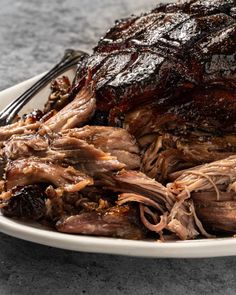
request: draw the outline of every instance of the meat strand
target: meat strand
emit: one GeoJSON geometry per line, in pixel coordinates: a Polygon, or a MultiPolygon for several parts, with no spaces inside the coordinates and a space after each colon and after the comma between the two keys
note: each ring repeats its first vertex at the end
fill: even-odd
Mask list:
{"type": "Polygon", "coordinates": [[[96,101],[94,97],[94,93],[91,86],[87,85],[85,89],[82,89],[76,96],[72,102],[67,105],[54,116],[49,119],[45,123],[42,128],[47,132],[58,132],[69,128],[78,127],[85,123],[91,118],[94,113],[95,109],[96,101]]]}
{"type": "Polygon", "coordinates": [[[126,205],[124,206],[116,206],[100,212],[93,211],[95,212],[82,213],[78,215],[71,216],[63,218],[57,222],[56,227],[61,232],[81,234],[91,235],[106,236],[122,238],[127,239],[133,239],[135,240],[144,238],[144,233],[137,219],[137,215],[135,211],[131,206],[126,205]]]}
{"type": "Polygon", "coordinates": [[[16,186],[23,186],[31,184],[43,182],[47,183],[52,184],[58,188],[58,191],[64,191],[71,192],[78,191],[89,185],[93,185],[93,180],[85,174],[77,170],[72,167],[65,168],[54,164],[43,162],[37,159],[28,158],[30,159],[17,160],[8,164],[6,168],[6,190],[10,190],[16,186]]]}
{"type": "Polygon", "coordinates": [[[140,162],[139,149],[133,137],[129,135],[127,131],[119,128],[105,127],[92,127],[86,126],[80,129],[76,128],[65,131],[56,135],[47,136],[35,135],[15,136],[8,141],[3,149],[5,158],[9,160],[13,160],[31,156],[38,157],[47,161],[61,163],[65,163],[79,167],[91,175],[101,172],[120,170],[125,167],[132,169],[136,169],[140,167],[140,162]]]}

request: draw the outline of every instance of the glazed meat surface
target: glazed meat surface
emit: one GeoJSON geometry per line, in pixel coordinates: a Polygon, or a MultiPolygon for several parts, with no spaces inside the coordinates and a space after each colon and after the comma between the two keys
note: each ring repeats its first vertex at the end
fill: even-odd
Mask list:
{"type": "Polygon", "coordinates": [[[130,239],[142,239],[151,235],[164,241],[167,236],[176,239],[193,239],[199,236],[210,237],[218,232],[231,234],[236,232],[235,202],[236,198],[236,102],[236,0],[188,0],[159,6],[148,13],[119,20],[101,39],[90,55],[85,55],[80,61],[72,85],[64,78],[53,84],[56,92],[63,105],[52,99],[46,106],[48,113],[36,121],[22,120],[0,129],[0,165],[2,177],[0,184],[0,206],[6,215],[47,221],[59,231],[70,233],[109,236],[130,239]],[[21,210],[22,203],[27,210],[21,210]],[[35,199],[31,196],[35,191],[35,199]],[[56,110],[50,110],[54,105],[56,110]]]}
{"type": "Polygon", "coordinates": [[[93,54],[80,64],[75,87],[75,91],[81,88],[85,82],[86,71],[92,73],[92,79],[96,81],[95,88],[97,103],[97,110],[106,114],[109,124],[122,126],[136,137],[143,149],[142,171],[161,181],[166,180],[171,172],[181,169],[223,158],[235,153],[236,146],[235,135],[235,126],[236,110],[235,106],[236,92],[236,35],[235,2],[231,0],[223,1],[187,1],[181,4],[173,4],[163,5],[146,14],[136,17],[131,17],[117,22],[98,43],[93,54]],[[169,136],[170,140],[163,139],[169,136]]]}
{"type": "Polygon", "coordinates": [[[133,17],[120,21],[112,28],[107,33],[100,41],[91,56],[82,63],[79,77],[88,67],[92,73],[92,79],[96,81],[96,87],[97,108],[110,112],[110,120],[115,119],[111,113],[119,110],[126,112],[142,105],[157,104],[162,112],[170,112],[185,121],[189,121],[193,124],[200,123],[208,129],[212,127],[216,129],[220,126],[224,131],[226,126],[230,131],[235,117],[235,109],[233,103],[236,97],[235,68],[236,22],[233,12],[235,2],[231,0],[224,1],[191,1],[182,5],[172,4],[160,7],[147,14],[137,17],[133,17]],[[225,120],[226,115],[230,116],[225,120]]]}

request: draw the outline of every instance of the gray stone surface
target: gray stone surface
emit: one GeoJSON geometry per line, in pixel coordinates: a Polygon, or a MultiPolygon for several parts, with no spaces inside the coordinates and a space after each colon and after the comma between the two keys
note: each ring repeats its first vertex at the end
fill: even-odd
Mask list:
{"type": "MultiPolygon", "coordinates": [[[[13,294],[31,295],[36,294],[127,294],[147,295],[156,294],[236,294],[236,257],[192,260],[188,259],[146,259],[79,253],[50,248],[19,240],[0,234],[0,295],[13,294]]],[[[65,48],[71,47],[89,50],[95,45],[98,38],[112,24],[114,19],[123,17],[133,12],[138,12],[155,4],[156,0],[58,0],[54,1],[20,0],[0,0],[0,90],[8,87],[48,69],[55,63],[62,54],[65,48]]]]}

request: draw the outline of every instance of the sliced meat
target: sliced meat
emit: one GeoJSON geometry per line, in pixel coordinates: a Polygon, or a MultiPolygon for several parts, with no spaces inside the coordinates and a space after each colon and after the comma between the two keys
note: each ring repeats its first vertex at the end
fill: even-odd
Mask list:
{"type": "Polygon", "coordinates": [[[167,214],[168,212],[163,210],[163,206],[162,208],[158,203],[147,197],[140,195],[132,193],[122,193],[118,198],[117,204],[122,205],[128,202],[138,202],[138,203],[146,205],[147,206],[140,205],[140,216],[141,220],[145,227],[151,231],[154,231],[160,234],[162,233],[162,230],[166,228],[168,223],[167,214]],[[152,220],[155,224],[152,223],[146,218],[145,213],[148,214],[149,218],[151,217],[152,220]],[[157,212],[153,212],[148,208],[151,207],[157,210],[157,212]]]}
{"type": "Polygon", "coordinates": [[[131,193],[122,193],[118,198],[118,202],[119,206],[128,202],[135,202],[139,203],[140,211],[140,218],[144,226],[149,230],[158,233],[163,240],[163,230],[167,230],[173,233],[181,239],[184,240],[193,238],[199,235],[198,228],[200,228],[200,232],[204,235],[208,237],[210,236],[203,228],[201,223],[196,216],[195,211],[193,204],[184,203],[180,204],[175,203],[171,209],[168,209],[160,205],[160,203],[154,200],[147,196],[131,193]],[[176,206],[178,206],[177,212],[175,213],[176,206]]]}
{"type": "MultiPolygon", "coordinates": [[[[203,204],[203,205],[205,204],[206,206],[213,201],[216,201],[216,194],[214,190],[208,190],[206,191],[201,191],[193,192],[191,193],[191,197],[194,201],[196,203],[203,204]]],[[[235,191],[223,191],[220,187],[219,190],[219,202],[231,201],[235,201],[236,199],[236,195],[235,191]]]]}
{"type": "Polygon", "coordinates": [[[49,140],[47,137],[41,136],[37,134],[28,134],[26,135],[22,135],[20,136],[16,135],[12,136],[12,138],[7,141],[4,142],[2,152],[3,150],[3,157],[4,157],[9,160],[14,160],[27,157],[41,155],[39,154],[45,153],[49,146],[49,140]]]}
{"type": "Polygon", "coordinates": [[[135,153],[139,153],[139,149],[136,142],[135,138],[130,135],[127,131],[121,128],[108,127],[102,126],[85,126],[81,128],[75,128],[67,131],[63,131],[62,134],[64,134],[84,140],[89,143],[94,144],[94,146],[102,149],[106,152],[111,152],[115,150],[123,149],[135,153]]]}
{"type": "Polygon", "coordinates": [[[91,235],[105,236],[114,237],[137,240],[144,238],[144,232],[137,218],[137,214],[135,209],[130,206],[126,205],[124,206],[116,206],[100,212],[95,211],[93,212],[85,212],[78,215],[73,216],[65,217],[58,221],[56,225],[57,230],[61,232],[91,235]]]}
{"type": "Polygon", "coordinates": [[[150,177],[154,178],[161,182],[165,181],[168,177],[170,173],[185,167],[188,166],[181,153],[175,146],[166,148],[164,144],[164,138],[161,136],[157,136],[157,139],[152,141],[154,142],[145,150],[142,160],[142,164],[141,169],[144,173],[150,177]]]}
{"type": "MultiPolygon", "coordinates": [[[[196,215],[199,220],[205,227],[211,231],[231,232],[235,232],[235,220],[236,222],[234,211],[236,196],[236,156],[231,156],[227,158],[207,164],[182,171],[174,174],[173,177],[177,177],[175,181],[167,186],[177,197],[180,203],[184,200],[191,198],[193,200],[196,210],[196,215]]],[[[179,210],[175,210],[176,213],[179,210]]]]}
{"type": "Polygon", "coordinates": [[[4,150],[5,157],[12,160],[32,156],[36,156],[54,162],[63,162],[83,167],[88,173],[92,175],[99,172],[103,172],[115,170],[119,170],[125,167],[129,169],[138,169],[140,166],[140,162],[139,149],[134,138],[125,130],[120,128],[105,127],[99,126],[84,126],[86,127],[66,130],[56,135],[46,136],[36,135],[14,136],[12,139],[5,143],[4,150]]]}

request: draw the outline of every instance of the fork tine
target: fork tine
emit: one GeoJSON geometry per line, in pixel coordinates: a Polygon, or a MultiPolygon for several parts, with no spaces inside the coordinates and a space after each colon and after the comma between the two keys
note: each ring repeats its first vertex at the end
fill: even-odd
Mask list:
{"type": "MultiPolygon", "coordinates": [[[[42,80],[41,79],[30,88],[27,92],[23,93],[23,95],[19,96],[12,104],[7,106],[8,107],[4,109],[3,112],[6,117],[7,114],[6,123],[8,124],[13,120],[15,116],[23,107],[32,97],[34,95],[50,82],[55,76],[55,74],[57,75],[61,73],[57,72],[54,72],[50,75],[44,76],[42,80]]],[[[66,67],[61,69],[62,71],[69,68],[69,66],[66,67]]],[[[75,65],[75,62],[74,62],[70,64],[72,65],[71,66],[75,65]]],[[[1,113],[0,115],[0,121],[1,119],[1,113]]]]}
{"type": "Polygon", "coordinates": [[[3,126],[12,122],[16,115],[23,107],[36,93],[49,83],[52,79],[61,74],[66,70],[77,64],[79,60],[83,57],[87,55],[87,54],[81,51],[71,50],[73,49],[67,49],[63,57],[60,62],[53,67],[50,71],[39,80],[25,92],[13,101],[0,112],[0,126],[3,126]]]}
{"type": "MultiPolygon", "coordinates": [[[[61,62],[55,66],[44,76],[32,86],[24,93],[18,97],[18,98],[13,101],[0,112],[0,117],[1,115],[2,114],[8,112],[12,109],[12,106],[16,106],[14,105],[19,102],[23,99],[23,97],[27,96],[27,94],[29,94],[35,90],[33,89],[38,87],[38,85],[40,85],[45,81],[51,78],[51,75],[53,75],[55,71],[57,73],[58,66],[61,62]]],[[[64,57],[63,58],[64,60],[64,57]]]]}
{"type": "Polygon", "coordinates": [[[67,64],[59,69],[61,70],[59,72],[58,68],[54,68],[39,80],[25,92],[16,99],[13,101],[0,112],[0,119],[3,113],[4,114],[12,112],[22,101],[26,103],[31,97],[30,98],[31,93],[33,93],[43,87],[47,82],[49,83],[51,78],[52,80],[55,75],[59,75],[62,72],[67,69],[71,66],[75,65],[77,62],[77,57],[76,59],[71,61],[71,63],[67,64]]]}

